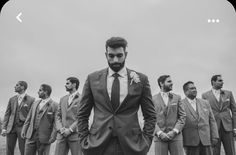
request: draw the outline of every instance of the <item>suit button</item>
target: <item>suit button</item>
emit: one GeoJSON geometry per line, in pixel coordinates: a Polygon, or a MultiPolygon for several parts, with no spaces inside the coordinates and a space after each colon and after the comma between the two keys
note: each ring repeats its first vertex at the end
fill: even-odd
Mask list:
{"type": "Polygon", "coordinates": [[[108,130],[112,130],[112,127],[111,126],[107,127],[110,129],[108,130]]]}

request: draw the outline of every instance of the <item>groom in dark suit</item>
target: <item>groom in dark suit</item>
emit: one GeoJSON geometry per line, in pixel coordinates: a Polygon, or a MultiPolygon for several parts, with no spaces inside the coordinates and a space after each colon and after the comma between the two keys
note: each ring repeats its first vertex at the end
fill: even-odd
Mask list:
{"type": "Polygon", "coordinates": [[[106,54],[105,52],[109,67],[93,73],[88,76],[84,86],[81,101],[78,113],[78,122],[79,136],[82,148],[85,155],[114,155],[112,154],[121,155],[146,155],[149,150],[152,140],[155,127],[156,118],[154,104],[153,105],[149,82],[147,76],[143,74],[129,69],[125,67],[125,60],[127,56],[126,48],[127,46],[127,41],[120,37],[112,37],[106,41],[106,54]],[[144,117],[144,126],[141,130],[138,118],[138,111],[141,106],[142,113],[144,117]],[[94,115],[93,122],[90,129],[88,127],[88,121],[92,108],[94,108],[94,115]]]}

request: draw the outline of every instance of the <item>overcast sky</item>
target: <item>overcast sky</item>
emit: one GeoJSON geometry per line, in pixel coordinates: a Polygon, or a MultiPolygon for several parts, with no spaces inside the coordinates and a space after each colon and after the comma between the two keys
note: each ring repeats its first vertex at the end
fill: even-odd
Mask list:
{"type": "Polygon", "coordinates": [[[128,43],[128,56],[126,62],[127,67],[146,74],[149,78],[153,95],[159,91],[156,79],[163,74],[170,74],[174,83],[173,91],[179,94],[183,97],[182,87],[183,83],[189,80],[194,81],[200,95],[211,88],[210,83],[210,79],[213,74],[222,74],[225,82],[224,88],[232,91],[236,97],[236,53],[236,15],[232,6],[225,0],[121,0],[117,1],[111,0],[71,0],[67,1],[63,0],[11,0],[3,8],[0,18],[0,71],[1,75],[0,79],[0,116],[2,117],[7,105],[8,99],[15,94],[14,87],[17,81],[24,80],[29,83],[28,94],[38,98],[37,92],[41,83],[45,83],[49,84],[53,87],[52,98],[59,102],[59,98],[66,94],[64,86],[68,76],[75,76],[79,78],[81,82],[79,90],[81,93],[84,82],[88,74],[94,71],[107,67],[105,55],[105,41],[112,36],[121,36],[127,39],[128,43]],[[220,23],[209,23],[207,19],[219,19],[220,23]],[[16,20],[16,16],[21,12],[22,23],[16,20]]]}

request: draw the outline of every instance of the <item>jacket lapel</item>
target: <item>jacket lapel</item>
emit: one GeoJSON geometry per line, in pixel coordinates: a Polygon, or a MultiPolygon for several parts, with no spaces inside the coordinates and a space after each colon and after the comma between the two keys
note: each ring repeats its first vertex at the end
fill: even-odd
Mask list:
{"type": "Polygon", "coordinates": [[[65,99],[62,104],[63,111],[66,111],[68,108],[69,95],[66,95],[65,99]]]}
{"type": "MultiPolygon", "coordinates": [[[[74,103],[78,103],[76,102],[79,98],[79,95],[81,94],[77,93],[72,100],[71,104],[68,106],[67,110],[71,109],[71,107],[72,107],[76,104],[74,103]]],[[[67,102],[68,103],[68,99],[67,102]]],[[[68,98],[69,100],[69,97],[68,98]]],[[[67,104],[67,105],[68,105],[69,104],[67,104]]]]}
{"type": "Polygon", "coordinates": [[[27,99],[27,93],[22,100],[22,102],[20,104],[19,108],[21,109],[25,103],[27,99]]]}
{"type": "Polygon", "coordinates": [[[42,108],[41,110],[43,111],[42,116],[43,116],[52,102],[52,99],[50,99],[42,108]]]}
{"type": "MultiPolygon", "coordinates": [[[[195,111],[188,101],[186,97],[184,100],[185,104],[186,102],[187,107],[192,115],[197,121],[198,119],[197,111],[195,111]]],[[[198,106],[197,104],[196,102],[196,106],[198,106]]],[[[197,107],[197,108],[198,108],[199,107],[197,107]]]]}
{"type": "Polygon", "coordinates": [[[107,82],[108,68],[107,68],[103,70],[102,70],[99,75],[99,80],[98,78],[100,85],[100,87],[102,91],[103,95],[105,99],[105,101],[110,111],[114,111],[112,107],[111,103],[107,90],[107,82]]]}
{"type": "Polygon", "coordinates": [[[221,109],[220,104],[213,93],[212,90],[210,90],[209,95],[211,99],[211,100],[215,101],[213,102],[218,109],[221,109]]]}

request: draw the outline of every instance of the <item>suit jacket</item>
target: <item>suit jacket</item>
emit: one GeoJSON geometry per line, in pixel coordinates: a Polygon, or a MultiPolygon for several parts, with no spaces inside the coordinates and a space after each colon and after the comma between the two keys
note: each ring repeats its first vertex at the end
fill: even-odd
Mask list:
{"type": "Polygon", "coordinates": [[[221,97],[220,104],[217,100],[214,95],[212,91],[211,90],[202,94],[202,98],[208,100],[210,104],[214,114],[217,124],[218,128],[219,128],[222,121],[223,126],[226,131],[231,131],[234,129],[236,129],[236,104],[233,95],[231,91],[223,90],[221,90],[221,97]]]}
{"type": "Polygon", "coordinates": [[[185,125],[182,132],[183,132],[183,142],[184,146],[198,146],[200,142],[205,146],[207,146],[211,145],[212,138],[213,139],[217,139],[219,138],[218,131],[215,119],[211,108],[208,102],[208,101],[202,99],[196,98],[197,113],[196,111],[195,111],[188,101],[186,97],[185,99],[181,101],[183,103],[186,113],[186,120],[185,125]]]}
{"type": "MultiPolygon", "coordinates": [[[[67,139],[72,140],[78,140],[78,126],[77,113],[80,102],[80,95],[81,94],[77,93],[69,106],[68,105],[69,95],[67,95],[61,98],[59,104],[57,112],[56,122],[56,126],[57,130],[59,130],[63,127],[67,128],[71,128],[73,131],[71,135],[67,137],[67,139]]],[[[59,132],[57,135],[57,139],[63,139],[64,137],[59,132]]]]}
{"type": "MultiPolygon", "coordinates": [[[[46,103],[44,107],[42,107],[43,113],[41,119],[40,117],[40,122],[38,130],[38,137],[40,142],[43,143],[48,144],[55,141],[56,137],[56,132],[55,117],[58,105],[58,104],[51,99],[46,103]]],[[[41,101],[42,100],[38,100],[36,101],[35,101],[31,108],[29,113],[23,126],[22,131],[26,136],[27,139],[31,139],[34,129],[34,123],[37,110],[38,106],[41,101]]]]}
{"type": "Polygon", "coordinates": [[[147,76],[143,74],[135,72],[139,77],[140,82],[134,82],[130,76],[134,71],[127,69],[128,81],[128,93],[123,101],[116,110],[113,110],[107,91],[107,80],[108,68],[95,72],[89,75],[88,76],[84,86],[80,105],[78,113],[78,126],[80,139],[83,151],[85,155],[95,155],[93,154],[101,155],[103,150],[105,149],[112,135],[118,137],[121,147],[125,155],[145,155],[148,151],[153,137],[153,133],[155,128],[156,117],[154,105],[152,99],[150,87],[147,76]],[[144,117],[144,125],[143,130],[141,130],[138,119],[137,113],[140,106],[144,117]],[[94,108],[94,118],[90,130],[88,128],[88,121],[92,108],[94,108]]]}
{"type": "MultiPolygon", "coordinates": [[[[186,114],[183,106],[181,102],[181,98],[180,96],[173,93],[170,93],[169,96],[169,101],[167,105],[168,106],[166,106],[162,97],[160,93],[157,94],[153,96],[153,101],[155,106],[157,119],[155,133],[156,133],[160,131],[167,133],[175,128],[180,132],[173,140],[182,140],[182,136],[181,132],[185,123],[186,118],[186,114]]],[[[160,141],[160,140],[156,134],[155,137],[154,141],[160,141]]]]}
{"type": "MultiPolygon", "coordinates": [[[[15,117],[17,112],[16,109],[17,111],[18,100],[18,96],[16,95],[9,99],[9,100],[8,104],[3,121],[3,123],[2,128],[8,131],[6,132],[9,133],[10,133],[13,127],[14,123],[16,117],[15,117]]],[[[19,119],[24,122],[25,121],[29,111],[35,99],[35,98],[32,97],[26,94],[21,103],[19,107],[19,119]]]]}

